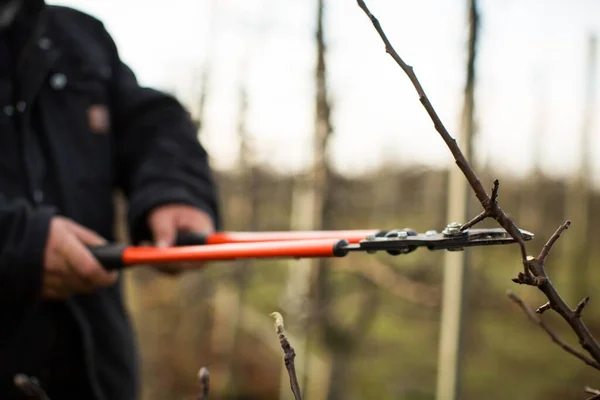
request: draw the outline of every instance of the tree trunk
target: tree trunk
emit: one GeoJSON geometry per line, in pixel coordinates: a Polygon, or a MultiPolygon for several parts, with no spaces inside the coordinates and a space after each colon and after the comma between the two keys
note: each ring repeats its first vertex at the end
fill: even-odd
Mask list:
{"type": "MultiPolygon", "coordinates": [[[[437,400],[452,400],[460,398],[461,362],[462,342],[465,314],[464,300],[466,289],[466,275],[468,267],[468,261],[467,254],[463,252],[445,252],[445,257],[440,342],[438,359],[437,400]]],[[[475,84],[475,65],[479,19],[476,0],[469,0],[469,25],[467,74],[464,95],[464,101],[462,117],[461,135],[458,139],[468,161],[474,165],[472,146],[472,142],[474,134],[475,84]]],[[[473,197],[461,171],[457,168],[450,171],[449,190],[448,217],[453,221],[463,223],[474,216],[473,197]]]]}

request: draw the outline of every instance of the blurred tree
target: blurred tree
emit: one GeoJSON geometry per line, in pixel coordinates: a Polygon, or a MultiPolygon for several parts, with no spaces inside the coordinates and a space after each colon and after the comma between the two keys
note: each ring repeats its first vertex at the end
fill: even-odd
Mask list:
{"type": "Polygon", "coordinates": [[[216,41],[215,34],[218,24],[218,15],[217,0],[211,0],[210,11],[209,25],[206,44],[206,54],[204,63],[200,77],[200,83],[197,116],[195,123],[200,133],[202,131],[205,117],[205,110],[212,69],[212,65],[214,54],[214,49],[216,41]]]}
{"type": "Polygon", "coordinates": [[[581,134],[579,141],[579,163],[576,175],[569,183],[566,193],[565,219],[570,219],[572,223],[569,234],[565,236],[565,250],[563,254],[565,268],[563,275],[567,273],[570,281],[569,290],[565,286],[564,295],[566,300],[572,302],[577,302],[589,292],[589,238],[592,231],[589,224],[590,212],[591,157],[592,143],[591,132],[595,102],[596,76],[597,76],[596,63],[597,44],[595,35],[591,35],[588,40],[588,49],[585,82],[581,134]]]}
{"type": "MultiPolygon", "coordinates": [[[[438,374],[436,400],[453,400],[461,397],[462,363],[461,364],[465,315],[467,310],[464,300],[468,286],[466,282],[468,271],[471,265],[470,253],[464,252],[446,252],[445,258],[440,340],[438,362],[438,374]]],[[[475,112],[476,57],[477,53],[479,26],[479,12],[476,0],[468,0],[468,20],[469,24],[468,45],[464,99],[460,134],[457,140],[468,161],[473,164],[473,141],[475,134],[474,116],[475,112]]],[[[475,215],[475,200],[471,190],[461,171],[457,167],[450,170],[448,190],[448,206],[447,215],[453,221],[465,223],[475,215]]]]}
{"type": "MultiPolygon", "coordinates": [[[[237,129],[240,146],[239,155],[238,172],[242,190],[242,198],[246,200],[241,203],[242,207],[238,211],[243,230],[250,231],[258,231],[260,218],[259,196],[260,188],[260,178],[252,159],[254,153],[249,143],[250,139],[247,128],[247,94],[243,83],[239,92],[239,109],[237,129]]],[[[244,324],[241,310],[246,301],[247,284],[252,274],[253,260],[242,260],[235,263],[233,273],[235,291],[233,300],[234,305],[230,310],[234,317],[231,345],[227,355],[231,379],[226,380],[226,386],[230,387],[233,392],[244,389],[236,387],[240,371],[237,367],[237,354],[241,352],[239,336],[244,324]]]]}

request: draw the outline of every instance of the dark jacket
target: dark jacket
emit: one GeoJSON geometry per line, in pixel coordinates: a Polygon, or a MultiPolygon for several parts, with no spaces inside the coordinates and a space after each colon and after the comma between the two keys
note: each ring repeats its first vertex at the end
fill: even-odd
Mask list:
{"type": "Polygon", "coordinates": [[[86,14],[66,7],[48,6],[41,1],[30,1],[30,11],[10,32],[0,37],[0,58],[11,63],[0,63],[0,399],[17,398],[11,390],[13,374],[21,372],[36,376],[49,390],[53,400],[72,398],[59,391],[64,376],[71,392],[89,389],[93,395],[81,394],[79,398],[106,400],[132,400],[138,397],[137,358],[135,340],[122,297],[122,282],[92,294],[76,296],[65,302],[44,302],[40,298],[44,248],[51,216],[66,216],[94,230],[109,240],[114,240],[113,194],[120,189],[128,198],[128,220],[132,243],[151,239],[145,217],[155,206],[175,202],[190,204],[208,212],[219,226],[217,195],[206,152],[197,139],[197,130],[185,109],[171,96],[139,85],[132,71],[122,63],[114,43],[101,22],[86,14]]]}

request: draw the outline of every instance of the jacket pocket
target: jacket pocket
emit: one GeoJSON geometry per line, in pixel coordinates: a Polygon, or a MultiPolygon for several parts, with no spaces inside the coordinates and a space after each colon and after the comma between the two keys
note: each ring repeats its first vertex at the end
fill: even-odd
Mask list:
{"type": "Polygon", "coordinates": [[[70,71],[55,71],[49,75],[49,84],[55,93],[55,97],[66,129],[66,140],[71,144],[74,156],[73,164],[77,167],[73,173],[75,178],[79,181],[97,184],[103,186],[112,182],[114,174],[114,148],[112,130],[112,114],[110,104],[109,88],[110,76],[107,68],[102,66],[76,68],[70,71]]]}

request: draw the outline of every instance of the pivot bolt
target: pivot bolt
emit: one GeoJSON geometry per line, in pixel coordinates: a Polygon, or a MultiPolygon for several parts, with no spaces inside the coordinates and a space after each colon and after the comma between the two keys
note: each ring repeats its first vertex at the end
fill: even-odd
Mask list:
{"type": "Polygon", "coordinates": [[[441,232],[446,236],[453,236],[458,235],[461,233],[460,228],[462,224],[457,222],[453,222],[449,224],[448,224],[444,230],[441,232]]]}

